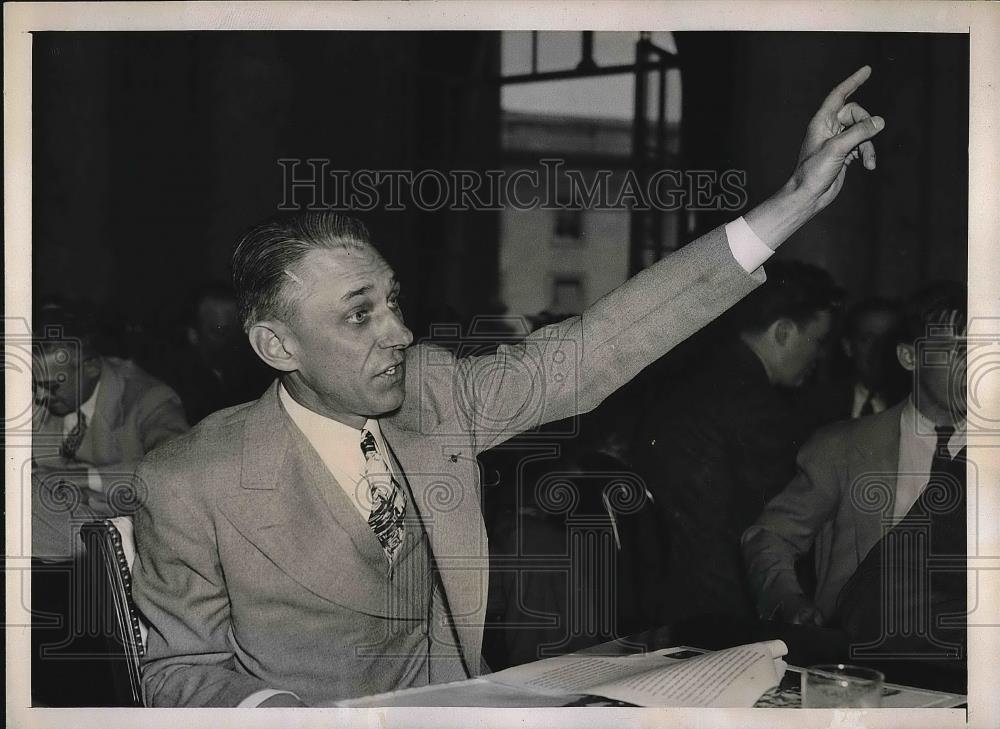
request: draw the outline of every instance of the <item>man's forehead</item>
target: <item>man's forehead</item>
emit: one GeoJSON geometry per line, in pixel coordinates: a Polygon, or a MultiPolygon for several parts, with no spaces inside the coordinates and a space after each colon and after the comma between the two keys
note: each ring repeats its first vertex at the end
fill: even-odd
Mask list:
{"type": "Polygon", "coordinates": [[[315,249],[308,252],[294,269],[289,272],[289,278],[309,289],[321,284],[326,289],[341,285],[348,286],[363,280],[372,284],[387,282],[394,276],[388,264],[371,245],[353,245],[327,249],[315,249]]]}

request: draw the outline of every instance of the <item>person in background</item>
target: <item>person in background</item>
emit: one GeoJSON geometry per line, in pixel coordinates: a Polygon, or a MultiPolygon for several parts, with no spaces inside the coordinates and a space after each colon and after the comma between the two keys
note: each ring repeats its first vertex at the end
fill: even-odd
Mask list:
{"type": "Polygon", "coordinates": [[[905,397],[908,391],[909,383],[897,366],[893,338],[899,315],[899,303],[885,298],[873,297],[859,301],[850,308],[844,318],[843,334],[840,341],[841,351],[848,371],[830,381],[816,384],[805,389],[801,398],[803,413],[812,431],[824,425],[841,420],[861,417],[882,412],[905,397]]]}
{"type": "Polygon", "coordinates": [[[95,321],[85,310],[56,305],[42,308],[34,317],[35,340],[38,348],[33,375],[35,398],[33,418],[32,473],[44,489],[62,488],[74,491],[73,499],[87,505],[98,515],[112,516],[127,512],[135,503],[136,492],[132,474],[143,455],[188,429],[180,399],[172,389],[127,360],[105,356],[98,352],[95,321]]]}
{"type": "Polygon", "coordinates": [[[133,477],[137,462],[149,451],[188,430],[179,398],[170,388],[128,361],[102,355],[98,349],[95,320],[79,305],[61,304],[40,306],[33,318],[36,348],[33,359],[34,398],[30,486],[32,514],[32,694],[35,705],[58,706],[102,705],[110,696],[99,689],[109,663],[98,659],[107,649],[102,636],[88,635],[79,618],[82,545],[78,529],[85,521],[132,513],[144,489],[133,477]]]}
{"type": "Polygon", "coordinates": [[[211,283],[199,287],[190,298],[183,327],[184,344],[167,378],[179,393],[189,422],[195,424],[212,412],[258,398],[271,380],[267,369],[253,353],[242,331],[235,294],[230,287],[223,284],[211,283]]]}
{"type": "MultiPolygon", "coordinates": [[[[967,310],[965,285],[941,282],[918,292],[907,303],[895,335],[897,362],[912,376],[912,396],[879,414],[833,424],[819,431],[798,453],[798,472],[779,495],[773,498],[741,539],[746,565],[759,616],[792,623],[837,624],[837,597],[890,525],[898,524],[919,499],[935,473],[935,464],[947,456],[947,469],[964,449],[964,352],[961,339],[967,310]],[[814,543],[817,584],[813,595],[800,584],[793,565],[814,543]]],[[[964,550],[964,506],[959,519],[955,511],[949,512],[962,528],[953,534],[964,550]]],[[[868,600],[878,600],[878,584],[870,581],[868,600]]],[[[878,609],[868,617],[880,617],[878,609]]]]}
{"type": "Polygon", "coordinates": [[[827,272],[802,262],[776,262],[769,264],[767,281],[729,313],[729,334],[708,362],[681,383],[664,383],[671,395],[650,400],[641,433],[641,471],[657,505],[667,542],[659,600],[665,613],[678,620],[701,615],[729,614],[752,619],[754,611],[743,568],[739,543],[743,531],[754,522],[767,500],[778,492],[792,474],[800,427],[788,392],[805,382],[825,348],[842,294],[827,272]]]}

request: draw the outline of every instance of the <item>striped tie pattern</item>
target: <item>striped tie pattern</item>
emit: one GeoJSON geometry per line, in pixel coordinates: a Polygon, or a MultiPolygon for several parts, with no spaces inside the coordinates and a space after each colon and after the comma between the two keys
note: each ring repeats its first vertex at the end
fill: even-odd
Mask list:
{"type": "Polygon", "coordinates": [[[75,458],[76,453],[79,448],[86,433],[87,427],[86,417],[82,411],[77,411],[77,422],[65,437],[60,450],[62,457],[68,460],[75,458]]]}
{"type": "Polygon", "coordinates": [[[362,434],[361,449],[365,459],[365,470],[363,476],[368,485],[372,506],[368,523],[382,546],[389,560],[393,559],[403,540],[404,534],[403,520],[406,508],[406,496],[395,479],[379,451],[376,440],[370,431],[364,430],[362,434]]]}

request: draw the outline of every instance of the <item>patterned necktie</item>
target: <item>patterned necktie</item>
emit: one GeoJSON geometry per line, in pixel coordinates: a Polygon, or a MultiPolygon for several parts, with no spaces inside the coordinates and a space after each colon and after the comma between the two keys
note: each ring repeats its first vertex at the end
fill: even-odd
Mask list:
{"type": "Polygon", "coordinates": [[[77,422],[65,437],[61,447],[61,456],[69,461],[75,458],[76,453],[79,448],[86,433],[87,427],[86,417],[82,411],[77,411],[77,422]]]}
{"type": "Polygon", "coordinates": [[[403,540],[404,534],[403,520],[406,508],[406,495],[392,475],[389,468],[379,451],[375,438],[370,431],[364,430],[362,434],[361,449],[366,461],[363,477],[368,484],[372,505],[368,523],[381,544],[389,560],[393,559],[403,540]]]}

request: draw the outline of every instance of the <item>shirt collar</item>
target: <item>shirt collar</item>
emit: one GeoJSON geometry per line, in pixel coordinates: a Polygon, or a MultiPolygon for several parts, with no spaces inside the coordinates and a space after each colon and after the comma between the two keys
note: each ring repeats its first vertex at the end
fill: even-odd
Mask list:
{"type": "MultiPolygon", "coordinates": [[[[913,437],[923,439],[928,439],[933,443],[936,439],[935,424],[915,407],[912,395],[907,400],[901,416],[901,433],[903,437],[913,437]]],[[[949,440],[948,447],[949,452],[952,457],[956,456],[960,450],[966,446],[966,435],[967,423],[965,418],[954,424],[955,431],[949,440]]]]}
{"type": "Polygon", "coordinates": [[[80,406],[79,411],[84,415],[88,422],[92,421],[96,408],[99,393],[101,386],[101,379],[98,379],[97,383],[90,397],[80,406]]]}
{"type": "Polygon", "coordinates": [[[362,429],[357,429],[313,411],[296,401],[281,383],[279,385],[279,398],[292,420],[321,455],[324,461],[332,460],[345,470],[356,471],[354,467],[359,464],[363,467],[363,454],[360,447],[363,430],[369,430],[373,435],[380,448],[384,450],[385,446],[377,419],[368,419],[362,429]]]}

